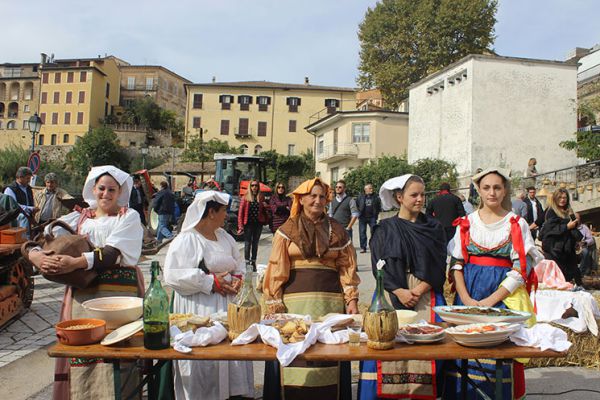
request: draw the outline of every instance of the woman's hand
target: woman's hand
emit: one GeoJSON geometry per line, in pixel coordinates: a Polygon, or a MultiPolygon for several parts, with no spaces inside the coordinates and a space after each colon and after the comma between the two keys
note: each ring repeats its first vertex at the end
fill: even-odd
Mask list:
{"type": "Polygon", "coordinates": [[[58,270],[55,274],[63,274],[71,272],[78,269],[86,269],[88,266],[86,258],[82,256],[78,257],[74,257],[66,255],[57,255],[59,263],[58,270]]]}
{"type": "Polygon", "coordinates": [[[227,272],[217,273],[213,274],[215,281],[213,288],[214,292],[221,294],[222,296],[233,295],[237,294],[238,290],[234,288],[233,283],[224,278],[230,274],[227,272]]]}
{"type": "Polygon", "coordinates": [[[579,221],[576,219],[567,223],[567,228],[570,230],[577,228],[579,221]]]}
{"type": "Polygon", "coordinates": [[[461,295],[461,300],[464,305],[467,306],[480,306],[480,301],[475,300],[470,297],[464,298],[461,295]]]}
{"type": "Polygon", "coordinates": [[[83,269],[87,267],[87,260],[82,256],[77,258],[65,255],[60,255],[50,254],[47,252],[38,251],[30,254],[30,260],[40,269],[43,274],[53,275],[69,273],[77,269],[83,269]],[[39,265],[35,263],[39,261],[39,265]]]}
{"type": "Polygon", "coordinates": [[[393,291],[393,292],[397,297],[400,301],[401,303],[407,307],[412,308],[416,305],[419,300],[419,296],[417,296],[407,289],[400,288],[393,291]]]}
{"type": "Polygon", "coordinates": [[[484,307],[494,307],[497,303],[490,296],[478,302],[479,304],[477,305],[484,307]]]}
{"type": "Polygon", "coordinates": [[[352,299],[354,300],[350,300],[346,306],[346,314],[358,314],[359,312],[356,299],[352,299]]]}

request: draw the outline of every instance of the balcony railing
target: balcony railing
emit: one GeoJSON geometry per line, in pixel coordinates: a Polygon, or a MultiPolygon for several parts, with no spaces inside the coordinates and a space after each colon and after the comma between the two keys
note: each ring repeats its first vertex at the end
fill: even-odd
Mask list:
{"type": "Polygon", "coordinates": [[[240,131],[239,127],[234,129],[234,135],[238,138],[249,138],[253,136],[254,134],[253,130],[250,128],[247,129],[240,132],[240,131]]]}
{"type": "Polygon", "coordinates": [[[358,153],[358,148],[356,144],[348,143],[339,143],[337,144],[328,145],[323,147],[322,151],[317,153],[317,160],[323,162],[330,162],[346,158],[353,158],[357,157],[358,153]]]}

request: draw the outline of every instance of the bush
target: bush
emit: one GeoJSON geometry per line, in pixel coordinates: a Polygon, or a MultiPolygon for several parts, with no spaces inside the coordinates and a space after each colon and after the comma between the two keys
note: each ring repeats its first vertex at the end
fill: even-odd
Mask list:
{"type": "Polygon", "coordinates": [[[13,182],[14,180],[17,169],[22,166],[26,166],[30,152],[26,149],[24,149],[13,144],[1,150],[0,151],[0,184],[4,186],[13,182]]]}

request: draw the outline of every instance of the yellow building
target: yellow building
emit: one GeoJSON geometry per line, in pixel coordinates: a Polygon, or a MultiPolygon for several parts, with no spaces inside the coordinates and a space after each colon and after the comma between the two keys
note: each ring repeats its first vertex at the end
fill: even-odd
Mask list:
{"type": "Polygon", "coordinates": [[[27,120],[38,111],[40,82],[38,74],[38,64],[26,63],[28,64],[0,64],[0,148],[6,147],[12,144],[22,147],[27,147],[31,146],[31,135],[29,131],[27,120]]]}
{"type": "Polygon", "coordinates": [[[120,65],[121,75],[121,106],[126,107],[134,100],[149,96],[163,109],[174,111],[182,120],[185,116],[186,102],[185,84],[192,82],[165,68],[160,66],[120,65]]]}
{"type": "Polygon", "coordinates": [[[187,92],[186,121],[186,143],[203,129],[203,140],[217,139],[227,141],[230,146],[242,148],[246,154],[255,154],[272,149],[282,154],[297,155],[314,147],[314,137],[303,128],[307,125],[335,112],[354,109],[356,102],[355,89],[349,88],[318,86],[312,85],[305,77],[305,84],[290,84],[261,81],[195,84],[185,85],[187,92]]]}
{"type": "Polygon", "coordinates": [[[43,123],[37,142],[38,145],[73,145],[77,138],[84,135],[90,129],[101,125],[104,117],[112,113],[112,108],[119,105],[120,73],[117,59],[113,57],[98,58],[47,60],[41,64],[40,71],[41,81],[39,115],[42,119],[43,123]]]}
{"type": "Polygon", "coordinates": [[[316,146],[315,153],[317,174],[330,183],[334,183],[351,169],[363,165],[368,161],[384,155],[401,156],[406,154],[408,143],[408,113],[391,111],[360,111],[337,112],[307,126],[306,130],[316,138],[316,146]]]}

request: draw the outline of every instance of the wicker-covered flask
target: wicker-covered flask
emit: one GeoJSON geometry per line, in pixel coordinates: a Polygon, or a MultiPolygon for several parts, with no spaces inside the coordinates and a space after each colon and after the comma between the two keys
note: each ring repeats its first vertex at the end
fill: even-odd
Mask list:
{"type": "Polygon", "coordinates": [[[255,291],[252,283],[253,271],[253,266],[251,262],[246,262],[246,273],[244,277],[243,284],[240,290],[235,297],[232,303],[228,304],[228,309],[229,339],[233,340],[248,328],[251,324],[260,322],[261,313],[259,303],[255,295],[255,291]]]}
{"type": "Polygon", "coordinates": [[[377,264],[376,289],[376,293],[368,310],[365,315],[363,325],[368,337],[367,346],[372,349],[381,350],[393,349],[394,341],[398,328],[397,316],[395,310],[388,302],[384,293],[384,273],[383,268],[385,261],[379,260],[377,264]]]}

